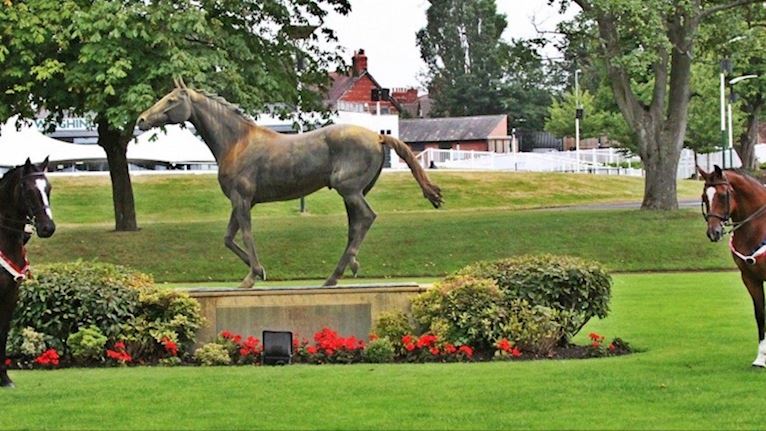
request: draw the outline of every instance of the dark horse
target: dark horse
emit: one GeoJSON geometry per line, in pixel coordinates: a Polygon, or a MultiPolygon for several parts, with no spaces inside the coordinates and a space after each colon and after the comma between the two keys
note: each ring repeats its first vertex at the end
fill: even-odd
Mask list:
{"type": "Polygon", "coordinates": [[[730,226],[731,237],[729,243],[731,254],[741,273],[741,278],[752,299],[757,327],[759,344],[757,356],[752,366],[766,367],[766,341],[764,341],[764,326],[765,312],[763,283],[766,278],[766,216],[766,188],[757,180],[743,173],[731,170],[722,170],[716,165],[710,174],[697,167],[705,182],[702,197],[702,210],[707,223],[707,236],[713,242],[721,240],[726,233],[725,226],[730,226]]]}
{"type": "Polygon", "coordinates": [[[176,80],[176,88],[139,116],[137,124],[141,131],[168,124],[191,122],[212,152],[218,164],[218,180],[223,192],[231,200],[232,210],[224,243],[251,269],[239,287],[247,288],[252,287],[256,278],[265,279],[265,272],[258,259],[251,229],[251,208],[258,203],[295,199],[309,194],[324,187],[335,189],[343,198],[348,216],[348,240],[346,248],[334,272],[326,279],[325,286],[335,285],[349,265],[355,276],[359,267],[356,257],[361,243],[377,216],[364,198],[380,175],[384,161],[384,144],[390,145],[407,164],[427,199],[437,208],[442,204],[441,190],[432,183],[405,143],[395,138],[375,133],[365,128],[348,125],[334,125],[303,134],[281,134],[259,126],[231,104],[219,97],[209,95],[187,88],[182,81],[176,80]],[[238,231],[242,232],[244,250],[233,241],[238,231]]]}
{"type": "Polygon", "coordinates": [[[19,287],[27,275],[29,265],[26,256],[25,244],[30,239],[32,225],[40,238],[47,238],[53,235],[55,228],[50,203],[51,186],[46,176],[48,158],[39,166],[33,165],[28,158],[24,165],[11,169],[0,180],[0,268],[0,332],[0,386],[12,388],[13,384],[7,373],[6,356],[6,348],[11,319],[17,302],[19,287]]]}

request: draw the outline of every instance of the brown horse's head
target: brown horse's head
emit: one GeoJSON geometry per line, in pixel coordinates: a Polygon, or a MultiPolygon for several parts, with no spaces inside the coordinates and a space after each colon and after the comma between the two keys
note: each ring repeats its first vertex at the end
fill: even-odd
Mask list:
{"type": "Polygon", "coordinates": [[[736,212],[736,201],[732,196],[733,190],[724,173],[719,166],[715,165],[713,171],[708,173],[698,166],[697,167],[698,171],[704,180],[704,185],[701,200],[702,212],[707,222],[707,236],[712,241],[718,241],[723,237],[724,231],[724,225],[731,217],[732,213],[736,212]]]}
{"type": "Polygon", "coordinates": [[[145,130],[170,124],[176,124],[183,123],[189,119],[191,115],[192,107],[188,89],[181,79],[176,79],[174,82],[176,87],[151,107],[142,113],[138,118],[137,125],[140,130],[145,130]]]}

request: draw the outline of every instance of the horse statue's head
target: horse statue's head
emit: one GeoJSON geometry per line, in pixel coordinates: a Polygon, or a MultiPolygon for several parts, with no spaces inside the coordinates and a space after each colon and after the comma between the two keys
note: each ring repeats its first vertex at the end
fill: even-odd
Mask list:
{"type": "Polygon", "coordinates": [[[141,114],[138,119],[137,124],[138,128],[144,131],[169,124],[176,124],[183,123],[190,118],[192,110],[192,103],[190,98],[189,91],[181,78],[174,80],[175,88],[152,106],[141,114]]]}
{"type": "Polygon", "coordinates": [[[16,168],[21,170],[19,189],[20,199],[18,204],[20,213],[28,219],[33,222],[38,236],[42,238],[47,238],[52,236],[56,228],[53,218],[50,201],[50,195],[52,188],[46,175],[48,166],[48,158],[46,158],[42,164],[38,165],[32,164],[28,157],[25,163],[22,167],[16,168]]]}
{"type": "Polygon", "coordinates": [[[736,200],[732,198],[733,189],[722,169],[715,164],[713,171],[709,173],[697,166],[698,171],[704,180],[703,192],[701,198],[701,207],[703,215],[707,223],[707,237],[712,241],[718,241],[724,236],[724,223],[728,222],[737,209],[737,205],[736,200]]]}

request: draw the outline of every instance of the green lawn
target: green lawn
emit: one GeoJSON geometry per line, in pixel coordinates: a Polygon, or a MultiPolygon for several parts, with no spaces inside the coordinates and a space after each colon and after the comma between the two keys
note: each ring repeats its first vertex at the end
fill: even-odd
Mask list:
{"type": "Polygon", "coordinates": [[[0,419],[1,429],[470,429],[534,428],[539,429],[762,429],[766,416],[759,408],[766,372],[749,367],[757,349],[750,301],[735,272],[711,273],[630,274],[616,275],[611,314],[607,319],[590,323],[579,336],[582,343],[590,330],[609,337],[622,336],[643,352],[628,356],[593,360],[458,364],[320,366],[197,368],[141,368],[11,372],[18,388],[0,393],[5,410],[0,419]]]}
{"type": "MultiPolygon", "coordinates": [[[[360,250],[361,278],[434,277],[444,275],[472,262],[523,253],[566,253],[600,260],[612,271],[732,269],[724,245],[707,243],[701,217],[696,212],[652,213],[637,211],[553,210],[540,208],[640,200],[643,189],[642,178],[565,174],[461,173],[436,171],[432,178],[443,187],[447,204],[443,210],[432,210],[409,173],[385,173],[370,194],[370,202],[380,215],[360,250]]],[[[85,259],[123,264],[153,275],[158,282],[236,282],[244,277],[247,269],[223,244],[229,206],[212,175],[136,176],[134,181],[140,232],[113,233],[110,192],[107,177],[54,177],[53,202],[59,230],[50,240],[33,239],[29,249],[33,264],[85,259]]],[[[255,207],[254,236],[269,280],[324,279],[334,269],[346,242],[346,219],[341,199],[332,191],[324,190],[308,197],[309,215],[297,214],[297,201],[263,204],[255,207]]],[[[680,198],[698,197],[701,184],[691,181],[679,182],[680,198]]]]}

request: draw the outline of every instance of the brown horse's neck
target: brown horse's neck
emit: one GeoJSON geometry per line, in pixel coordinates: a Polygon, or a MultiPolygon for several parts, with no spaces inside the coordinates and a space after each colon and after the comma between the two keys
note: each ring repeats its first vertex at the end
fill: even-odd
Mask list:
{"type": "Polygon", "coordinates": [[[192,103],[192,112],[189,121],[193,124],[200,135],[209,148],[220,166],[230,149],[255,130],[265,130],[271,133],[275,133],[260,127],[237,111],[235,107],[226,102],[217,100],[199,92],[189,91],[192,103]]]}
{"type": "MultiPolygon", "coordinates": [[[[748,178],[737,173],[727,172],[726,177],[732,187],[733,191],[730,198],[735,202],[735,208],[730,215],[733,223],[741,223],[757,211],[761,210],[766,204],[766,188],[754,179],[748,178]]],[[[739,237],[750,237],[759,242],[763,240],[766,235],[766,212],[742,225],[737,232],[739,237]]]]}

